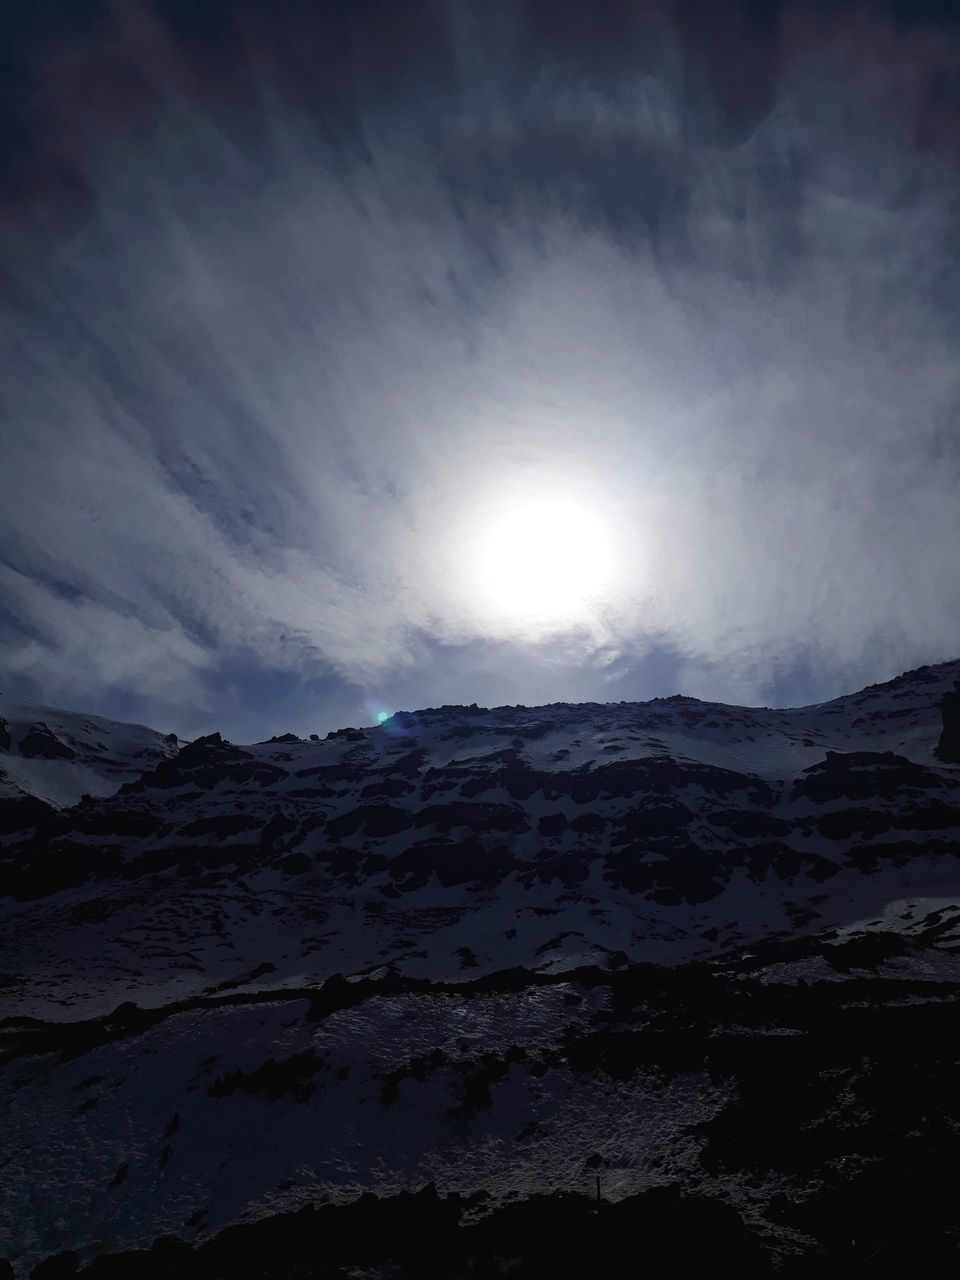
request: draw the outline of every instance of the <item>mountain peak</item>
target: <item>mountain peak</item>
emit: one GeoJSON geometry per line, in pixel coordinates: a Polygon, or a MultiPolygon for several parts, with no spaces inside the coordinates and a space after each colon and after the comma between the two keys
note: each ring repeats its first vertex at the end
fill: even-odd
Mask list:
{"type": "MultiPolygon", "coordinates": [[[[860,1167],[872,1168],[904,1101],[903,1072],[928,1059],[923,1107],[952,1105],[953,1085],[939,1068],[960,981],[956,853],[960,839],[960,769],[941,757],[956,717],[958,664],[942,664],[819,706],[775,709],[725,706],[679,695],[641,703],[439,708],[397,713],[381,725],[237,746],[215,732],[184,743],[146,729],[44,708],[8,709],[0,826],[0,1010],[9,1069],[0,1069],[0,1092],[7,1109],[9,1234],[21,1272],[63,1246],[90,1258],[108,1240],[133,1251],[182,1232],[177,1257],[196,1274],[245,1274],[230,1237],[286,1243],[293,1214],[316,1213],[321,1248],[346,1212],[393,1231],[389,1196],[412,1196],[432,1223],[451,1194],[476,1195],[505,1256],[503,1212],[539,1240],[552,1199],[600,1181],[612,1209],[683,1217],[672,1193],[643,1209],[657,1180],[698,1193],[715,1184],[748,1215],[798,1213],[796,1232],[818,1240],[836,1218],[808,1208],[811,1174],[837,1198],[860,1167]],[[30,1222],[66,1224],[37,1237],[30,1222]],[[888,1065],[908,1045],[911,1067],[888,1065]],[[61,1152],[83,1151],[82,1169],[61,1152]],[[445,1195],[419,1193],[435,1180],[445,1195]]],[[[949,1126],[910,1120],[927,1143],[949,1126]]],[[[906,1139],[896,1136],[897,1186],[906,1139]]]]}

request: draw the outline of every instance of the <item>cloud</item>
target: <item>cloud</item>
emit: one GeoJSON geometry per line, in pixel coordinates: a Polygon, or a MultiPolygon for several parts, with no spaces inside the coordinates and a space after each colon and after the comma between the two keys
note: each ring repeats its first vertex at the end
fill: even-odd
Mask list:
{"type": "MultiPolygon", "coordinates": [[[[14,300],[0,321],[4,462],[0,483],[4,589],[19,626],[2,641],[7,662],[55,696],[88,703],[107,688],[146,687],[158,701],[215,700],[215,670],[229,654],[254,654],[264,667],[366,687],[416,680],[429,696],[438,647],[475,667],[479,650],[509,661],[584,668],[602,698],[611,671],[661,649],[679,654],[691,692],[759,698],[795,662],[856,681],[955,655],[959,600],[956,164],[941,148],[916,144],[942,54],[921,37],[889,52],[885,24],[810,34],[801,18],[784,17],[776,93],[747,133],[692,125],[667,26],[660,68],[632,68],[627,57],[592,79],[571,59],[541,66],[516,29],[477,27],[451,9],[450,47],[459,57],[459,93],[366,105],[359,130],[336,138],[261,71],[258,107],[203,109],[177,81],[160,77],[146,113],[82,142],[83,210],[52,210],[49,197],[21,207],[0,247],[14,300]],[[469,533],[504,492],[576,491],[611,523],[625,569],[615,593],[589,625],[568,634],[520,634],[482,610],[467,578],[469,533]]],[[[81,82],[99,66],[96,42],[77,63],[81,82]]]]}
{"type": "Polygon", "coordinates": [[[33,634],[15,643],[8,639],[0,640],[0,652],[9,675],[25,675],[48,691],[50,698],[74,697],[78,688],[100,689],[112,686],[133,688],[157,700],[190,697],[203,703],[202,685],[197,676],[211,663],[210,655],[188,637],[174,621],[155,618],[149,623],[87,598],[65,596],[49,585],[0,565],[0,586],[11,610],[15,610],[22,627],[33,634]]]}

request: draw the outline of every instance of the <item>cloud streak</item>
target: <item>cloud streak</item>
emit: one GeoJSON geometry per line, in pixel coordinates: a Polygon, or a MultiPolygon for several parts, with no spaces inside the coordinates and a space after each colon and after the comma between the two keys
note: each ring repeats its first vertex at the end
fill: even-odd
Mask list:
{"type": "MultiPolygon", "coordinates": [[[[348,143],[283,94],[263,66],[257,109],[204,108],[164,71],[145,114],[82,145],[85,208],[63,216],[42,199],[13,210],[0,249],[15,301],[1,318],[4,465],[0,479],[0,544],[8,616],[0,651],[11,670],[51,697],[91,706],[109,690],[131,689],[171,715],[217,706],[217,669],[230,654],[303,678],[333,674],[346,688],[418,688],[432,702],[439,647],[469,690],[479,647],[499,663],[579,671],[577,696],[624,696],[609,679],[658,647],[678,655],[686,688],[703,696],[761,698],[797,662],[815,666],[823,689],[955,655],[960,610],[957,403],[957,165],[938,145],[917,145],[917,129],[945,53],[922,36],[891,49],[885,24],[814,33],[784,12],[774,101],[746,132],[693,126],[665,33],[659,74],[624,65],[592,79],[566,62],[543,66],[520,32],[473,25],[451,8],[445,29],[459,92],[368,107],[348,143]],[[626,572],[602,611],[572,634],[518,632],[481,608],[466,578],[470,532],[505,492],[575,490],[609,519],[626,572]]],[[[100,45],[94,42],[77,74],[95,75],[100,45]]],[[[148,24],[137,38],[157,49],[167,37],[148,24]]]]}

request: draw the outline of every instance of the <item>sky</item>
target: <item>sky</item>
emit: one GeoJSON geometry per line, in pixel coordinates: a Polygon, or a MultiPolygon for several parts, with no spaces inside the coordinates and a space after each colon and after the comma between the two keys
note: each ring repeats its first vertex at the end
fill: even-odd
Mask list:
{"type": "Polygon", "coordinates": [[[818,701],[960,653],[960,30],[949,4],[573,3],[569,0],[344,0],[321,4],[38,0],[0,9],[0,701],[39,701],[194,734],[218,729],[239,741],[374,722],[379,712],[439,705],[636,700],[680,692],[707,699],[774,706],[818,701]]]}

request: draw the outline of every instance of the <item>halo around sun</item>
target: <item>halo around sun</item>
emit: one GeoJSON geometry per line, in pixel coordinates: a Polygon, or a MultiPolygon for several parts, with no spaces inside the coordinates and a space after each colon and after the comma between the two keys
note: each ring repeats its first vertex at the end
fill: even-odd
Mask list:
{"type": "Polygon", "coordinates": [[[589,623],[611,588],[616,573],[614,539],[598,512],[573,497],[543,494],[507,498],[493,505],[477,523],[469,563],[476,607],[489,619],[509,629],[553,631],[589,623]]]}

